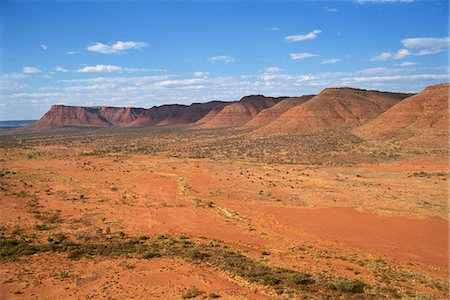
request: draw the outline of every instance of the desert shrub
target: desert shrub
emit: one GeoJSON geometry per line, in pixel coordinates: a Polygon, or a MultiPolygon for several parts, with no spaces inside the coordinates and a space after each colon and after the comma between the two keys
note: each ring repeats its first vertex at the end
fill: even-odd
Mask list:
{"type": "Polygon", "coordinates": [[[314,283],[314,280],[312,279],[310,274],[302,273],[294,272],[296,273],[291,274],[289,278],[291,282],[295,284],[296,285],[306,285],[314,283]]]}
{"type": "Polygon", "coordinates": [[[281,280],[278,278],[274,276],[268,274],[264,276],[263,279],[265,285],[275,286],[281,283],[281,280]]]}
{"type": "Polygon", "coordinates": [[[19,198],[24,198],[28,196],[28,194],[24,191],[23,190],[21,191],[17,194],[18,199],[19,198]]]}
{"type": "Polygon", "coordinates": [[[348,293],[362,293],[366,284],[358,280],[352,280],[343,279],[335,281],[334,285],[335,289],[341,292],[348,293]]]}
{"type": "Polygon", "coordinates": [[[182,295],[182,298],[185,299],[195,298],[203,294],[204,292],[199,291],[196,287],[192,286],[182,295]]]}
{"type": "Polygon", "coordinates": [[[35,227],[37,230],[44,231],[53,229],[54,227],[48,224],[36,224],[35,227]]]}
{"type": "Polygon", "coordinates": [[[38,252],[38,249],[29,245],[26,241],[22,240],[12,239],[10,240],[2,238],[0,240],[0,259],[15,259],[20,256],[25,255],[31,255],[38,252]]]}
{"type": "Polygon", "coordinates": [[[83,255],[84,254],[83,251],[79,250],[80,249],[77,249],[70,251],[68,255],[68,258],[72,260],[76,260],[80,259],[83,255]]]}
{"type": "Polygon", "coordinates": [[[143,254],[142,258],[147,259],[149,259],[161,257],[161,254],[158,252],[150,251],[148,251],[143,254]]]}
{"type": "Polygon", "coordinates": [[[210,293],[208,296],[209,299],[215,299],[220,298],[220,295],[214,293],[210,293]]]}
{"type": "Polygon", "coordinates": [[[60,244],[62,242],[67,238],[64,234],[60,233],[55,233],[57,234],[50,235],[47,240],[48,240],[48,242],[56,244],[60,244]]]}
{"type": "Polygon", "coordinates": [[[20,227],[16,225],[13,230],[11,234],[14,235],[18,235],[22,232],[21,231],[20,227]]]}

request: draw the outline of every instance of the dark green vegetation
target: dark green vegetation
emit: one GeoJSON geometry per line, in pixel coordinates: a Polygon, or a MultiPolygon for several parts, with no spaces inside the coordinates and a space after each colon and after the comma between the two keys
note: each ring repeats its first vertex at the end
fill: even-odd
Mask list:
{"type": "MultiPolygon", "coordinates": [[[[367,284],[358,281],[334,279],[323,275],[313,275],[288,269],[269,266],[262,262],[231,250],[224,244],[216,241],[207,243],[196,242],[184,237],[175,238],[163,236],[151,239],[145,236],[131,239],[124,239],[117,237],[108,237],[97,243],[80,243],[69,239],[63,234],[54,234],[48,237],[48,243],[40,244],[33,244],[23,237],[0,237],[0,261],[18,260],[19,257],[48,252],[66,253],[69,260],[76,260],[96,256],[130,258],[154,259],[159,257],[180,258],[193,263],[208,265],[242,278],[251,283],[272,288],[279,294],[293,294],[300,292],[335,296],[343,294],[362,294],[367,284]]],[[[192,289],[186,292],[183,298],[192,298],[198,296],[200,292],[192,289]]]]}

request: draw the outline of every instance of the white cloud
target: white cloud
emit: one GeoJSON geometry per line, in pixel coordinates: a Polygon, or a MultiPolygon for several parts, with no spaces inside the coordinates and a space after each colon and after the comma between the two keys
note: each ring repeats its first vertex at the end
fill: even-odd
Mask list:
{"type": "Polygon", "coordinates": [[[234,58],[228,55],[222,55],[218,56],[215,56],[208,58],[208,61],[211,63],[218,62],[220,61],[226,63],[234,62],[235,61],[234,58]]]}
{"type": "Polygon", "coordinates": [[[38,68],[34,67],[24,67],[22,70],[23,73],[26,74],[33,74],[41,72],[38,68]]]}
{"type": "Polygon", "coordinates": [[[122,67],[111,65],[98,65],[94,66],[87,66],[77,70],[77,72],[84,73],[104,73],[121,72],[123,71],[122,67]]]}
{"type": "Polygon", "coordinates": [[[444,74],[412,74],[410,75],[402,75],[382,76],[360,77],[354,77],[350,79],[354,82],[361,82],[390,81],[397,82],[395,81],[409,80],[413,81],[414,80],[427,80],[431,79],[438,80],[446,80],[448,79],[448,75],[444,74]]]}
{"type": "Polygon", "coordinates": [[[112,77],[114,78],[106,77],[99,77],[83,79],[68,79],[60,80],[59,83],[71,83],[84,84],[107,83],[114,83],[139,85],[143,85],[155,81],[164,80],[168,78],[168,76],[140,76],[138,77],[112,77]]]}
{"type": "Polygon", "coordinates": [[[269,30],[273,31],[277,31],[280,29],[277,27],[272,27],[270,28],[269,29],[269,30]]]}
{"type": "Polygon", "coordinates": [[[430,38],[427,37],[423,38],[408,38],[401,41],[401,42],[405,48],[418,51],[415,55],[423,55],[439,53],[443,51],[449,47],[450,37],[434,38],[430,38]]]}
{"type": "Polygon", "coordinates": [[[290,56],[292,60],[306,59],[307,58],[317,57],[319,56],[318,54],[306,53],[291,53],[290,56]]]}
{"type": "MultiPolygon", "coordinates": [[[[349,86],[359,88],[409,92],[418,92],[426,86],[439,83],[448,80],[447,68],[429,68],[424,66],[420,68],[398,68],[379,67],[350,72],[296,73],[292,74],[276,73],[264,73],[259,76],[244,74],[238,76],[216,77],[182,77],[176,74],[160,76],[110,76],[60,80],[55,84],[41,87],[33,91],[28,88],[23,92],[21,85],[10,84],[10,93],[0,93],[0,106],[10,106],[27,105],[34,101],[40,103],[54,104],[60,102],[62,98],[69,105],[85,105],[87,99],[93,99],[91,105],[139,106],[148,107],[155,105],[175,103],[188,104],[195,102],[205,102],[213,99],[227,101],[240,99],[244,95],[255,94],[295,96],[320,92],[323,88],[333,86],[349,86]]],[[[1,78],[23,78],[27,74],[2,74],[1,78]]]]}
{"type": "Polygon", "coordinates": [[[14,80],[18,80],[23,79],[29,77],[29,75],[26,75],[22,73],[15,72],[13,73],[6,73],[1,75],[0,78],[3,79],[14,80]]]}
{"type": "Polygon", "coordinates": [[[398,64],[394,64],[394,66],[405,67],[409,67],[418,65],[418,63],[416,62],[406,61],[398,64]]]}
{"type": "Polygon", "coordinates": [[[373,61],[384,61],[392,57],[392,53],[390,52],[383,52],[375,56],[372,56],[370,60],[373,61]]]}
{"type": "Polygon", "coordinates": [[[58,65],[55,69],[54,67],[54,71],[59,72],[67,72],[68,70],[63,68],[59,66],[58,65]]]}
{"type": "Polygon", "coordinates": [[[321,64],[335,64],[339,62],[340,60],[336,58],[329,58],[331,59],[326,59],[321,61],[321,64]]]}
{"type": "Polygon", "coordinates": [[[425,37],[423,38],[411,38],[403,39],[401,42],[404,48],[397,50],[397,52],[384,52],[376,56],[372,56],[371,61],[383,61],[391,58],[398,59],[402,59],[409,56],[418,56],[435,54],[443,52],[447,48],[449,47],[450,37],[434,38],[425,37]]]}
{"type": "Polygon", "coordinates": [[[290,35],[285,37],[285,40],[289,42],[297,42],[301,41],[310,40],[317,38],[317,35],[321,33],[323,31],[315,29],[317,30],[313,30],[313,31],[306,34],[300,35],[290,35]]]}
{"type": "MultiPolygon", "coordinates": [[[[166,70],[155,69],[137,68],[130,68],[111,65],[96,65],[94,66],[87,66],[80,69],[76,70],[76,72],[85,73],[111,73],[115,72],[122,73],[122,72],[131,73],[143,72],[154,71],[162,72],[166,70]]],[[[56,68],[55,71],[57,71],[56,68]]]]}
{"type": "Polygon", "coordinates": [[[283,71],[284,70],[278,67],[267,67],[263,69],[265,71],[263,72],[270,73],[275,73],[283,71]]]}
{"type": "Polygon", "coordinates": [[[200,83],[205,82],[205,80],[200,78],[194,78],[192,79],[172,80],[167,80],[156,82],[154,85],[155,87],[160,88],[172,86],[192,85],[200,83]]]}
{"type": "Polygon", "coordinates": [[[198,72],[194,72],[193,75],[197,77],[207,77],[209,74],[209,72],[205,72],[197,71],[198,72]]]}
{"type": "Polygon", "coordinates": [[[334,13],[339,12],[339,9],[335,8],[332,8],[327,6],[323,9],[325,9],[325,11],[334,13]]]}
{"type": "Polygon", "coordinates": [[[24,90],[25,88],[29,87],[28,85],[11,79],[8,79],[0,78],[0,91],[3,92],[8,92],[20,90],[24,90]]]}
{"type": "Polygon", "coordinates": [[[69,55],[73,55],[77,53],[74,51],[68,51],[67,54],[69,55]]]}
{"type": "Polygon", "coordinates": [[[184,86],[178,87],[175,89],[182,90],[194,90],[205,89],[209,87],[205,85],[187,85],[189,86],[184,86]]]}
{"type": "Polygon", "coordinates": [[[393,54],[393,57],[396,59],[401,59],[411,55],[413,55],[413,53],[408,49],[400,49],[396,52],[398,53],[393,54]]]}
{"type": "Polygon", "coordinates": [[[40,45],[43,50],[47,50],[48,48],[48,46],[44,44],[42,44],[40,45]]]}
{"type": "Polygon", "coordinates": [[[378,76],[382,76],[396,74],[403,72],[404,72],[404,69],[398,68],[397,68],[376,67],[372,68],[368,68],[353,72],[358,76],[365,75],[363,76],[369,75],[373,76],[377,75],[378,76]]]}
{"type": "Polygon", "coordinates": [[[119,41],[117,42],[109,45],[98,42],[87,47],[85,48],[89,51],[105,54],[112,54],[123,53],[127,50],[138,50],[144,48],[148,46],[148,44],[144,42],[129,41],[123,42],[125,41],[119,41]]]}

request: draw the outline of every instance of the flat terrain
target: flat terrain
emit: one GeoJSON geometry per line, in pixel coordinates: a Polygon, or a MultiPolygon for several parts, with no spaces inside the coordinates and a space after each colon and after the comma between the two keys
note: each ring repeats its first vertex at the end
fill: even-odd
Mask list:
{"type": "Polygon", "coordinates": [[[411,147],[396,143],[369,143],[343,130],[298,136],[258,137],[245,130],[103,129],[41,133],[5,133],[0,136],[0,215],[1,237],[0,298],[120,298],[180,299],[185,298],[257,299],[281,298],[397,298],[401,297],[448,298],[448,232],[448,149],[411,147]]]}

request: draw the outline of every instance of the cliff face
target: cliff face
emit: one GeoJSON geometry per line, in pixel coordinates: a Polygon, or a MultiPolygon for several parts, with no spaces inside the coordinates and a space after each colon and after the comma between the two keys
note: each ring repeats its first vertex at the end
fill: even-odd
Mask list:
{"type": "Polygon", "coordinates": [[[158,123],[157,125],[160,126],[168,125],[169,126],[174,125],[189,124],[194,123],[198,121],[210,112],[210,111],[223,108],[227,103],[218,101],[211,101],[213,102],[201,103],[194,103],[183,110],[177,115],[173,115],[158,123]]]}
{"type": "Polygon", "coordinates": [[[195,103],[189,106],[176,104],[153,107],[149,109],[125,107],[107,107],[103,106],[89,107],[58,105],[53,105],[49,111],[37,122],[32,126],[37,127],[53,128],[72,127],[110,127],[114,126],[121,127],[169,126],[195,123],[213,110],[219,110],[229,103],[217,101],[203,103],[195,103]]]}
{"type": "Polygon", "coordinates": [[[171,105],[164,105],[156,107],[151,108],[146,110],[141,114],[132,122],[125,126],[132,127],[139,127],[154,126],[165,120],[169,118],[178,118],[187,107],[188,106],[182,105],[175,104],[171,105]]]}
{"type": "Polygon", "coordinates": [[[58,105],[53,105],[49,111],[38,121],[32,126],[37,127],[49,127],[53,128],[68,127],[108,127],[113,125],[103,117],[99,112],[98,108],[58,105]]]}
{"type": "Polygon", "coordinates": [[[97,107],[100,116],[107,120],[110,124],[120,126],[124,126],[136,120],[139,115],[146,111],[142,108],[120,107],[97,107]]]}
{"type": "Polygon", "coordinates": [[[375,118],[379,115],[411,94],[379,92],[348,88],[328,88],[304,103],[290,109],[279,117],[273,122],[257,130],[257,133],[264,134],[288,134],[317,132],[340,127],[357,126],[365,123],[375,118]]]}

